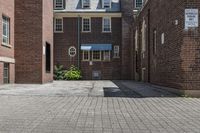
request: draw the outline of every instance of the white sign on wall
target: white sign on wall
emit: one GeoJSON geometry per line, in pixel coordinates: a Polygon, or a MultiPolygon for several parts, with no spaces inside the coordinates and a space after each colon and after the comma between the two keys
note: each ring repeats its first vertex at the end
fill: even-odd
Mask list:
{"type": "Polygon", "coordinates": [[[199,13],[198,9],[185,9],[185,29],[191,28],[195,28],[199,26],[199,15],[198,11],[199,13]]]}

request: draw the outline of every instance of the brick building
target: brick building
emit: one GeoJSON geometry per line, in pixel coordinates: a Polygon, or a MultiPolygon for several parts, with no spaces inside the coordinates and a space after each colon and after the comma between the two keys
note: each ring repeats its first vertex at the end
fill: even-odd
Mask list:
{"type": "Polygon", "coordinates": [[[5,0],[0,0],[0,39],[0,84],[7,83],[14,83],[15,79],[15,66],[14,49],[14,5],[14,0],[10,0],[6,2],[3,1],[5,0]]]}
{"type": "Polygon", "coordinates": [[[148,0],[146,2],[137,16],[133,24],[134,30],[134,36],[133,65],[134,72],[133,74],[136,80],[144,81],[163,86],[175,88],[169,90],[183,94],[190,95],[200,95],[200,57],[200,39],[199,14],[200,5],[199,0],[179,0],[173,1],[159,0],[161,1],[153,0],[148,0]],[[187,17],[189,17],[191,22],[187,22],[187,17]],[[189,16],[185,15],[189,14],[189,16]]]}
{"type": "Polygon", "coordinates": [[[53,2],[48,0],[15,0],[15,53],[16,65],[15,70],[16,83],[44,83],[48,82],[53,81],[53,2]]]}
{"type": "Polygon", "coordinates": [[[130,79],[130,69],[131,69],[129,60],[130,58],[130,49],[126,49],[130,41],[131,23],[130,18],[132,18],[132,7],[129,7],[129,5],[133,5],[133,1],[106,0],[64,0],[55,0],[54,3],[54,65],[63,65],[67,69],[72,65],[78,66],[82,71],[84,79],[130,79]]]}

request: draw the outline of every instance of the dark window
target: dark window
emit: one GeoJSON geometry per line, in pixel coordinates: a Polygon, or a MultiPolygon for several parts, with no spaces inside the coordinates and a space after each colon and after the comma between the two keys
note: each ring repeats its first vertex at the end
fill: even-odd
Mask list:
{"type": "Polygon", "coordinates": [[[4,84],[8,84],[9,82],[9,64],[8,63],[4,63],[4,69],[3,74],[4,84]]]}
{"type": "Polygon", "coordinates": [[[49,73],[51,72],[51,48],[50,44],[46,43],[46,72],[49,73]]]}

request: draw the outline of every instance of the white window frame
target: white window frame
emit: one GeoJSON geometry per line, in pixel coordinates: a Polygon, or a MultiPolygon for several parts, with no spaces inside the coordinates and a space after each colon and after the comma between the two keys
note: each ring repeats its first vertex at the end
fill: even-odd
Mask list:
{"type": "Polygon", "coordinates": [[[84,0],[82,0],[82,8],[90,8],[91,6],[91,0],[89,0],[89,6],[88,4],[89,7],[84,6],[86,5],[84,2],[84,0]]]}
{"type": "Polygon", "coordinates": [[[69,47],[68,51],[68,55],[71,57],[75,57],[76,55],[76,51],[77,52],[75,47],[74,46],[70,46],[72,47],[69,47]],[[71,54],[71,52],[74,52],[75,54],[71,54]],[[73,49],[75,51],[70,51],[73,49]]]}
{"type": "Polygon", "coordinates": [[[91,18],[89,17],[83,17],[82,20],[82,32],[88,33],[86,32],[91,32],[91,18]],[[84,19],[88,19],[89,21],[89,31],[84,31],[84,19]]]}
{"type": "Polygon", "coordinates": [[[63,33],[63,18],[54,18],[54,33],[63,33]],[[61,31],[57,30],[56,26],[57,28],[57,25],[56,20],[59,19],[60,19],[62,23],[61,22],[62,30],[61,31]]]}
{"type": "Polygon", "coordinates": [[[137,0],[135,0],[135,8],[141,8],[143,4],[144,0],[142,0],[142,5],[140,6],[137,5],[137,0]]]}
{"type": "Polygon", "coordinates": [[[112,31],[112,21],[111,17],[103,17],[102,20],[102,32],[107,33],[113,32],[112,31]],[[103,20],[108,19],[110,24],[109,26],[111,26],[109,28],[111,29],[109,31],[105,31],[104,27],[105,29],[105,22],[104,24],[105,21],[103,20]]]}
{"type": "Polygon", "coordinates": [[[103,60],[106,61],[110,61],[111,59],[110,55],[110,51],[103,51],[103,60]],[[106,60],[106,52],[108,52],[109,56],[108,60],[107,58],[106,60]]]}
{"type": "Polygon", "coordinates": [[[115,45],[114,48],[114,54],[113,58],[120,58],[120,47],[117,45],[115,45]]]}
{"type": "Polygon", "coordinates": [[[101,61],[101,51],[98,51],[100,54],[100,59],[94,59],[94,52],[96,52],[96,51],[92,51],[92,61],[101,61]]]}
{"type": "Polygon", "coordinates": [[[2,15],[2,44],[5,45],[10,45],[10,18],[4,15],[2,15]],[[4,25],[6,25],[6,35],[4,35],[4,25]],[[6,42],[4,42],[4,39],[6,39],[6,42]]]}
{"type": "Polygon", "coordinates": [[[102,8],[107,8],[107,9],[111,8],[112,3],[111,5],[112,1],[111,3],[112,0],[109,0],[109,7],[104,7],[108,4],[105,4],[105,0],[102,0],[102,8]]]}
{"type": "MultiPolygon", "coordinates": [[[[60,0],[62,1],[62,7],[57,7],[57,3],[58,5],[57,0],[54,0],[54,8],[55,10],[59,9],[57,10],[62,9],[64,9],[64,0],[60,0]]],[[[60,2],[59,4],[61,4],[60,2]]]]}
{"type": "Polygon", "coordinates": [[[142,30],[141,28],[142,36],[142,51],[141,49],[142,58],[145,58],[146,46],[146,23],[144,19],[143,18],[142,30]]]}
{"type": "Polygon", "coordinates": [[[165,33],[162,33],[161,36],[161,44],[164,44],[165,42],[165,33]]]}
{"type": "Polygon", "coordinates": [[[82,50],[82,61],[90,61],[90,51],[88,51],[84,50],[83,52],[82,50]],[[86,51],[88,55],[88,59],[85,59],[85,53],[86,51]]]}
{"type": "Polygon", "coordinates": [[[135,51],[138,51],[138,30],[136,28],[135,35],[135,51]]]}

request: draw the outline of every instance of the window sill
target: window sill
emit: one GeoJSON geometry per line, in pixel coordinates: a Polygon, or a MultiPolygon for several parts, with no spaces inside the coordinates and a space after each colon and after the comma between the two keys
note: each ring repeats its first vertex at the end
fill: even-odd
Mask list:
{"type": "Polygon", "coordinates": [[[82,31],[82,33],[91,33],[91,31],[82,31]]]}
{"type": "Polygon", "coordinates": [[[65,33],[62,31],[54,31],[54,33],[65,33]]]}
{"type": "Polygon", "coordinates": [[[9,44],[2,43],[2,46],[9,48],[11,48],[13,47],[9,44]]]}
{"type": "Polygon", "coordinates": [[[102,31],[102,33],[113,33],[110,31],[102,31]]]}

